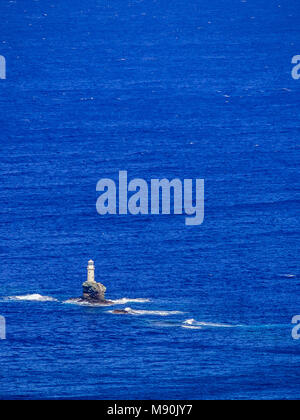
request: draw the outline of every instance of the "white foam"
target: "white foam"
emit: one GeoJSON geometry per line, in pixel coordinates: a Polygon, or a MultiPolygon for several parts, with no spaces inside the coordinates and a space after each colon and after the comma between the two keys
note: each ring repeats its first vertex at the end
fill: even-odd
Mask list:
{"type": "Polygon", "coordinates": [[[74,298],[76,299],[71,299],[61,302],[64,304],[69,304],[82,306],[99,307],[108,306],[108,304],[94,303],[87,302],[82,300],[83,299],[77,298],[79,299],[74,298]]]}
{"type": "Polygon", "coordinates": [[[195,326],[183,324],[182,327],[183,328],[192,329],[199,330],[203,328],[200,326],[195,326]]]}
{"type": "Polygon", "coordinates": [[[297,276],[293,274],[284,274],[280,276],[287,278],[293,278],[297,276]]]}
{"type": "Polygon", "coordinates": [[[112,300],[113,304],[125,304],[130,302],[143,303],[150,302],[150,299],[142,298],[127,298],[125,297],[120,299],[114,300],[112,300]]]}
{"type": "Polygon", "coordinates": [[[97,303],[92,303],[84,301],[80,298],[74,298],[61,302],[64,304],[70,304],[84,306],[91,306],[93,307],[97,306],[101,307],[111,305],[120,305],[125,304],[129,302],[141,303],[150,302],[150,299],[136,298],[131,298],[133,299],[128,298],[124,298],[113,300],[109,300],[109,303],[105,304],[97,303]]]}
{"type": "Polygon", "coordinates": [[[82,302],[81,299],[68,299],[68,300],[61,302],[64,304],[80,305],[83,306],[90,306],[91,304],[86,302],[82,302]]]}
{"type": "Polygon", "coordinates": [[[8,300],[21,301],[28,301],[47,302],[57,302],[58,300],[52,297],[47,296],[43,296],[39,294],[27,294],[29,295],[18,296],[14,296],[8,297],[8,300]]]}
{"type": "MultiPolygon", "coordinates": [[[[161,316],[165,316],[181,314],[183,313],[179,311],[160,311],[142,310],[138,310],[128,307],[124,309],[128,314],[133,315],[150,315],[161,316]]],[[[107,311],[110,313],[114,313],[114,311],[112,309],[111,311],[107,311]]]]}
{"type": "Polygon", "coordinates": [[[233,325],[225,324],[213,323],[205,322],[201,322],[197,321],[194,319],[188,319],[184,321],[182,326],[186,328],[191,327],[208,327],[227,328],[231,328],[235,327],[233,325]]]}

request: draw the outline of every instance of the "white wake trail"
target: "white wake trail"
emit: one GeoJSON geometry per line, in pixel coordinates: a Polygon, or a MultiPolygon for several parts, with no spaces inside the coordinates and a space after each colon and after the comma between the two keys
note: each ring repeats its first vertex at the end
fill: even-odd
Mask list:
{"type": "Polygon", "coordinates": [[[39,294],[30,294],[26,295],[16,296],[11,296],[5,299],[15,301],[27,301],[46,302],[58,302],[58,300],[52,297],[48,296],[43,296],[39,294]]]}

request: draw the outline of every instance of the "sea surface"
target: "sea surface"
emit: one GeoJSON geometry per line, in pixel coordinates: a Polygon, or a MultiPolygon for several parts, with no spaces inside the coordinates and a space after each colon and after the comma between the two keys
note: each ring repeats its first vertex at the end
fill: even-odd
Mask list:
{"type": "Polygon", "coordinates": [[[300,80],[293,80],[291,58],[300,53],[299,0],[85,0],[0,0],[0,54],[7,59],[7,79],[0,81],[0,314],[6,318],[6,340],[0,340],[0,398],[20,399],[69,398],[124,399],[300,399],[300,342],[292,339],[292,316],[300,314],[299,245],[299,145],[300,80]],[[103,177],[117,180],[119,170],[127,170],[129,179],[176,178],[205,178],[205,220],[201,226],[185,226],[185,215],[144,216],[118,215],[99,216],[96,210],[96,182],[103,177]],[[88,261],[91,257],[96,263],[96,279],[107,286],[107,298],[115,301],[112,307],[95,307],[69,303],[68,299],[80,296],[88,261]],[[127,315],[115,315],[112,310],[130,308],[127,315]]]}

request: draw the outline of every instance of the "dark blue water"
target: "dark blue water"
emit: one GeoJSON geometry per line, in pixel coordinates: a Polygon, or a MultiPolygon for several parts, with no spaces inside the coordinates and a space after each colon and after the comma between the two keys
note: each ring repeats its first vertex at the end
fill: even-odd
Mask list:
{"type": "Polygon", "coordinates": [[[299,313],[299,138],[300,82],[291,78],[291,58],[299,53],[299,2],[295,0],[198,0],[108,0],[35,0],[2,0],[0,7],[0,54],[7,59],[7,80],[0,80],[1,157],[0,210],[0,315],[7,317],[7,340],[0,341],[0,398],[191,399],[300,398],[300,343],[291,338],[291,318],[299,313]],[[127,170],[130,178],[205,178],[205,220],[202,226],[186,227],[183,216],[99,216],[96,211],[96,182],[103,177],[117,179],[118,170],[127,170]],[[106,285],[108,298],[147,298],[150,302],[128,302],[115,308],[130,307],[135,310],[184,312],[162,316],[157,313],[119,316],[108,313],[108,309],[62,304],[66,299],[80,295],[89,258],[95,259],[97,279],[106,285]],[[30,294],[49,296],[58,301],[6,300],[11,296],[30,294]],[[199,322],[219,324],[185,329],[184,321],[192,318],[199,322]]]}

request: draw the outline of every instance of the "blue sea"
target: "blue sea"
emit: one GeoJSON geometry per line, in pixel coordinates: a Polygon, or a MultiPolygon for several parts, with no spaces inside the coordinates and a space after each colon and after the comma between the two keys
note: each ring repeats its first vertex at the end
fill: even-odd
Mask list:
{"type": "Polygon", "coordinates": [[[0,315],[6,318],[6,340],[0,340],[0,399],[300,399],[300,342],[292,338],[292,317],[300,314],[299,251],[299,139],[300,81],[292,78],[292,57],[300,53],[300,6],[298,0],[63,0],[0,0],[0,54],[6,58],[6,80],[0,80],[0,176],[0,315]],[[119,170],[127,170],[129,178],[205,179],[205,220],[201,226],[185,226],[185,215],[98,215],[96,184],[102,177],[117,180],[119,170]],[[97,307],[67,303],[70,298],[80,296],[89,258],[96,263],[96,279],[107,286],[107,298],[115,301],[113,307],[97,307]],[[130,308],[127,315],[115,315],[112,310],[130,308]]]}

